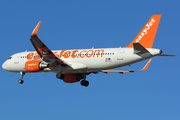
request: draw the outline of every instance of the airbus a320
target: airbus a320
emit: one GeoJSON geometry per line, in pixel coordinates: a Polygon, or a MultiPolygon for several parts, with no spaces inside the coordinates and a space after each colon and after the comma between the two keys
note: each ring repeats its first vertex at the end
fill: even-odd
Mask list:
{"type": "Polygon", "coordinates": [[[17,53],[13,55],[3,63],[2,68],[7,71],[20,73],[22,78],[17,81],[21,84],[24,82],[23,77],[25,73],[44,72],[52,72],[56,73],[56,77],[63,80],[64,82],[69,83],[80,82],[82,86],[88,87],[89,83],[86,79],[86,76],[92,73],[95,74],[101,72],[108,74],[112,72],[116,72],[118,73],[125,74],[126,72],[143,71],[147,69],[153,57],[158,56],[174,56],[172,55],[166,55],[162,54],[162,50],[158,49],[152,48],[158,26],[160,21],[161,15],[153,15],[135,38],[128,46],[121,48],[113,48],[85,49],[63,50],[55,50],[51,51],[38,37],[37,34],[41,21],[40,21],[32,32],[30,40],[36,51],[29,51],[17,53]],[[150,59],[143,69],[139,70],[124,70],[114,69],[121,67],[133,64],[147,59],[150,59]]]}

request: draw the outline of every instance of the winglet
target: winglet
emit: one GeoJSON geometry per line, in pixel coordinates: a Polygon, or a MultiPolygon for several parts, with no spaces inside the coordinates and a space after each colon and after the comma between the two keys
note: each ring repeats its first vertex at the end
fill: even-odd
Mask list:
{"type": "Polygon", "coordinates": [[[41,23],[41,21],[39,21],[39,22],[33,31],[31,35],[31,37],[35,38],[36,36],[37,38],[37,33],[40,25],[41,23]]]}
{"type": "Polygon", "coordinates": [[[143,71],[147,70],[147,69],[149,65],[152,60],[152,58],[151,58],[141,71],[143,71]]]}

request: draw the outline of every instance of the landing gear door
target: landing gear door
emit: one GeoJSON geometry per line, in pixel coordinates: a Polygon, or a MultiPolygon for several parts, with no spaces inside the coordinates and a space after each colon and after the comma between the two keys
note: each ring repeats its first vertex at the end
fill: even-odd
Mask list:
{"type": "Polygon", "coordinates": [[[117,60],[123,60],[123,49],[121,48],[119,48],[117,56],[117,60]]]}

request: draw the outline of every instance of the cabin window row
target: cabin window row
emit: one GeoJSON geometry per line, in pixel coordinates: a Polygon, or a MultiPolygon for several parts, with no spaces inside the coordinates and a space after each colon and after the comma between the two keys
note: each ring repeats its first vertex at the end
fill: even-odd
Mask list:
{"type": "MultiPolygon", "coordinates": [[[[96,55],[114,55],[114,53],[102,53],[104,54],[100,53],[99,54],[97,53],[95,54],[87,54],[87,56],[96,55]]],[[[68,54],[66,55],[57,55],[58,57],[61,56],[59,57],[66,56],[80,56],[80,54],[69,54],[71,55],[68,54]]],[[[26,56],[28,57],[24,56],[21,56],[21,58],[37,58],[41,56],[26,56]]],[[[81,56],[86,56],[86,54],[81,54],[81,56]]]]}

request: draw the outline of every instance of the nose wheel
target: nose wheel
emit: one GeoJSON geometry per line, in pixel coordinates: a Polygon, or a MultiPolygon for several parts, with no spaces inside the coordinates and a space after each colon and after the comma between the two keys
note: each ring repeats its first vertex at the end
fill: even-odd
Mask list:
{"type": "Polygon", "coordinates": [[[23,84],[24,81],[20,79],[17,81],[21,84],[23,84]]]}
{"type": "Polygon", "coordinates": [[[20,72],[21,75],[21,79],[18,80],[19,83],[22,84],[24,83],[23,78],[23,76],[26,74],[24,72],[20,72]]]}

